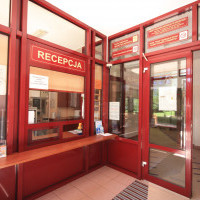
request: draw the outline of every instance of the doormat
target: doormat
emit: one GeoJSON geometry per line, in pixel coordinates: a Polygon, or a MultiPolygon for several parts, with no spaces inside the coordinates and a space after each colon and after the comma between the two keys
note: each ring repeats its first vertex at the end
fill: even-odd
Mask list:
{"type": "Polygon", "coordinates": [[[136,180],[137,181],[135,181],[121,192],[115,197],[111,200],[147,200],[148,198],[148,185],[142,183],[136,180]]]}

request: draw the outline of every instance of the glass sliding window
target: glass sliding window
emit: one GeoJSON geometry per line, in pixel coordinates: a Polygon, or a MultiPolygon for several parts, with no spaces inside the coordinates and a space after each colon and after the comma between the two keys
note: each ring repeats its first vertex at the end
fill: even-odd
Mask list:
{"type": "Polygon", "coordinates": [[[7,105],[7,80],[8,62],[8,37],[4,35],[0,34],[0,140],[6,140],[6,121],[7,115],[6,117],[7,105]]]}
{"type": "Polygon", "coordinates": [[[192,42],[192,11],[191,9],[177,15],[161,21],[154,24],[146,28],[145,29],[145,52],[147,53],[179,45],[187,43],[192,42]]]}
{"type": "Polygon", "coordinates": [[[45,69],[34,67],[30,67],[29,93],[29,114],[28,112],[29,121],[28,119],[29,124],[60,121],[71,120],[84,119],[84,77],[45,69]]]}
{"type": "Polygon", "coordinates": [[[122,137],[128,138],[129,139],[138,140],[138,129],[139,107],[139,61],[134,61],[132,62],[124,63],[120,65],[115,65],[111,67],[110,74],[110,94],[109,125],[110,131],[117,134],[122,137]]]}
{"type": "Polygon", "coordinates": [[[138,55],[139,55],[140,37],[140,31],[135,31],[135,32],[128,34],[125,35],[121,37],[114,39],[110,41],[110,47],[109,60],[112,61],[113,61],[126,58],[132,57],[138,55]]]}
{"type": "Polygon", "coordinates": [[[9,26],[10,23],[9,23],[10,7],[10,0],[0,0],[0,6],[1,4],[0,9],[0,24],[5,26],[9,26]]]}
{"type": "Polygon", "coordinates": [[[63,128],[63,138],[74,138],[79,136],[83,134],[83,128],[82,123],[78,123],[76,124],[72,124],[64,125],[63,128]]]}
{"type": "Polygon", "coordinates": [[[185,150],[185,138],[186,134],[185,130],[186,108],[186,58],[181,59],[174,60],[153,64],[151,66],[151,76],[150,109],[150,134],[149,139],[151,144],[154,144],[171,148],[176,149],[185,150]]]}
{"type": "Polygon", "coordinates": [[[99,120],[103,119],[102,118],[102,83],[103,73],[103,69],[102,65],[95,64],[95,83],[94,100],[94,121],[99,120]]]}
{"type": "Polygon", "coordinates": [[[34,142],[43,140],[48,139],[54,139],[59,137],[59,127],[47,127],[49,128],[39,129],[33,130],[29,130],[29,144],[33,143],[34,142]]]}
{"type": "Polygon", "coordinates": [[[28,3],[28,19],[27,30],[28,34],[35,36],[48,41],[59,45],[73,50],[85,54],[86,50],[85,48],[86,32],[85,30],[68,21],[49,11],[45,9],[30,1],[28,3]]]}
{"type": "Polygon", "coordinates": [[[95,39],[95,58],[100,59],[98,60],[103,60],[103,40],[100,38],[96,36],[95,39]]]}

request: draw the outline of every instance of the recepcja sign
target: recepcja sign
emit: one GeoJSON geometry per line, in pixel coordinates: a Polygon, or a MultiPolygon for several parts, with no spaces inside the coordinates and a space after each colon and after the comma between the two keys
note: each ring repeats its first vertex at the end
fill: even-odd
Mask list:
{"type": "Polygon", "coordinates": [[[54,65],[65,68],[78,71],[85,72],[85,61],[72,57],[61,54],[47,49],[32,45],[31,50],[31,59],[38,62],[43,63],[54,65]]]}

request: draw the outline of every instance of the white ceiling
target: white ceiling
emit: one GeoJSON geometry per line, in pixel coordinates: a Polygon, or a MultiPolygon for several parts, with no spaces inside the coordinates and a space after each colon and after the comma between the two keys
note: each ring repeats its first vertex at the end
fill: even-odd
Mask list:
{"type": "Polygon", "coordinates": [[[97,0],[45,0],[63,10],[69,14],[85,23],[99,31],[108,36],[141,23],[158,16],[175,9],[188,4],[194,2],[194,0],[97,0]]]}

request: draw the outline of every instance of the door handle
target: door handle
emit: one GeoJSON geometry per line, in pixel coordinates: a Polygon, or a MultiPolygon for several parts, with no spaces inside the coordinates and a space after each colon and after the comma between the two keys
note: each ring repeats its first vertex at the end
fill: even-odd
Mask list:
{"type": "Polygon", "coordinates": [[[148,164],[147,163],[146,161],[142,161],[142,167],[146,167],[144,166],[148,164]]]}

